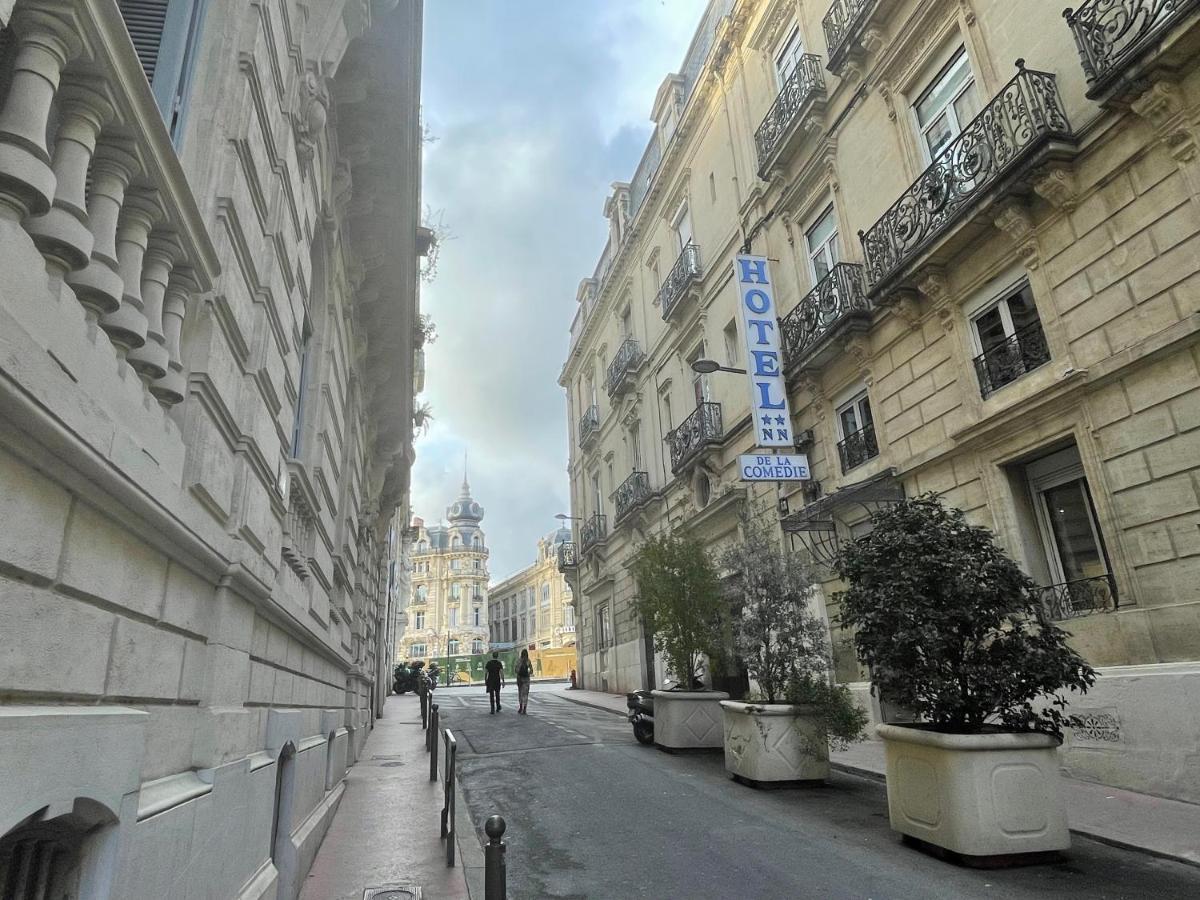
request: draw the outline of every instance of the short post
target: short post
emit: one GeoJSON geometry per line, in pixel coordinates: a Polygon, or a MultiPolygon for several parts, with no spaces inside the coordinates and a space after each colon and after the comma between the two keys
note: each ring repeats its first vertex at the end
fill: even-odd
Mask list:
{"type": "Polygon", "coordinates": [[[447,866],[455,866],[456,842],[455,772],[456,768],[457,742],[451,731],[446,728],[444,735],[446,744],[445,753],[445,769],[444,802],[441,818],[441,836],[447,840],[446,851],[447,866]]]}
{"type": "Polygon", "coordinates": [[[428,717],[427,698],[425,692],[418,692],[422,723],[422,729],[427,730],[428,726],[427,715],[428,717]]]}
{"type": "Polygon", "coordinates": [[[501,815],[492,815],[486,821],[484,829],[489,840],[485,850],[485,900],[507,900],[506,883],[506,846],[502,839],[507,826],[501,815]]]}
{"type": "Polygon", "coordinates": [[[437,704],[432,704],[431,723],[430,733],[432,740],[430,750],[430,781],[436,781],[437,779],[439,748],[439,737],[438,730],[439,716],[437,704]]]}

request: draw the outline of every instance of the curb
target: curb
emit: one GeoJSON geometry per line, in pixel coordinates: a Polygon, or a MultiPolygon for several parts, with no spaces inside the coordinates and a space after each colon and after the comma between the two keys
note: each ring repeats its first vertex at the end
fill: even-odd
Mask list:
{"type": "Polygon", "coordinates": [[[613,709],[610,707],[599,704],[598,703],[564,693],[563,697],[573,703],[595,709],[625,718],[627,714],[622,711],[613,709]]]}
{"type": "MultiPolygon", "coordinates": [[[[1109,836],[1069,825],[1069,830],[1072,835],[1099,843],[1200,869],[1200,859],[1193,859],[1109,836]]],[[[886,777],[885,773],[847,763],[830,761],[831,768],[840,772],[886,785],[886,777]]]]}

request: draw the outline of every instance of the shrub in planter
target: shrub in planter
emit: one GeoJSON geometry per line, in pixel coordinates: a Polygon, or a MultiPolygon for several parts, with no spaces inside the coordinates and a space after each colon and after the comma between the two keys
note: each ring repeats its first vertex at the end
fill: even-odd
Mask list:
{"type": "Polygon", "coordinates": [[[776,539],[763,511],[743,514],[741,540],[722,553],[719,563],[729,574],[726,580],[727,595],[738,612],[734,620],[734,647],[757,685],[760,702],[740,703],[723,701],[725,761],[727,770],[737,779],[754,784],[821,780],[829,775],[829,743],[841,744],[861,738],[867,718],[843,686],[830,685],[830,658],[825,624],[812,608],[813,586],[808,569],[798,555],[787,553],[776,539]]]}
{"type": "Polygon", "coordinates": [[[967,524],[963,513],[928,495],[900,502],[872,516],[872,532],[844,547],[836,567],[849,586],[841,598],[841,622],[852,630],[858,656],[872,671],[873,687],[880,697],[917,713],[924,725],[879,725],[887,750],[889,808],[892,827],[904,834],[965,856],[990,856],[1065,849],[1070,844],[1059,790],[1056,751],[1067,718],[1063,691],[1087,692],[1096,674],[1066,643],[1067,634],[1045,618],[1031,579],[999,548],[988,530],[967,524]]]}
{"type": "MultiPolygon", "coordinates": [[[[666,535],[653,537],[640,548],[630,567],[639,591],[634,606],[654,636],[655,645],[682,686],[694,686],[705,658],[714,672],[722,666],[728,642],[729,618],[713,564],[703,545],[687,536],[666,535]]],[[[677,689],[670,691],[654,691],[655,744],[666,750],[721,747],[721,722],[719,702],[729,696],[719,691],[677,689]]]]}

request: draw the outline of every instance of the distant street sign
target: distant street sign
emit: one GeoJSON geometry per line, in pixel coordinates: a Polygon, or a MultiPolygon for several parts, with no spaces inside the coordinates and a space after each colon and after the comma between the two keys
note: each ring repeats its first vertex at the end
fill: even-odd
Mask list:
{"type": "Polygon", "coordinates": [[[777,454],[773,455],[739,455],[739,468],[741,480],[746,481],[801,481],[810,479],[809,463],[805,454],[777,454]]]}

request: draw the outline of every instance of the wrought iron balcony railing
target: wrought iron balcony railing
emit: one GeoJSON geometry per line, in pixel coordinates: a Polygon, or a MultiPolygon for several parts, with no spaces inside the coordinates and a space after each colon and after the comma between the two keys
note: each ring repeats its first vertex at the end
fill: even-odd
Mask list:
{"type": "Polygon", "coordinates": [[[670,451],[672,472],[676,474],[705,447],[722,439],[723,435],[722,410],[719,403],[709,402],[701,402],[690,416],[667,435],[670,451]]]}
{"type": "Polygon", "coordinates": [[[576,568],[578,564],[577,545],[572,541],[566,541],[558,545],[557,556],[557,563],[559,572],[564,572],[576,568]]]}
{"type": "Polygon", "coordinates": [[[819,341],[836,330],[839,325],[855,315],[870,315],[871,303],[866,294],[863,279],[863,266],[839,262],[787,316],[779,321],[785,361],[791,367],[804,365],[808,355],[819,341]]]}
{"type": "Polygon", "coordinates": [[[1117,609],[1118,595],[1114,577],[1110,573],[1099,576],[1037,588],[1035,593],[1048,619],[1056,621],[1088,615],[1097,612],[1107,612],[1117,609]]]}
{"type": "Polygon", "coordinates": [[[580,530],[580,536],[581,552],[586,553],[596,544],[607,537],[607,518],[604,514],[596,513],[585,520],[580,530]]]}
{"type": "Polygon", "coordinates": [[[668,319],[690,284],[700,278],[702,273],[700,259],[699,246],[690,241],[683,249],[659,290],[655,301],[660,305],[663,320],[668,319]]]}
{"type": "Polygon", "coordinates": [[[879,450],[873,424],[868,424],[858,431],[846,436],[837,446],[841,467],[843,474],[865,463],[879,454],[879,450]]]}
{"type": "Polygon", "coordinates": [[[595,404],[586,409],[579,422],[579,442],[582,447],[586,447],[598,433],[600,425],[598,408],[595,404]]]}
{"type": "Polygon", "coordinates": [[[616,509],[614,525],[619,524],[625,516],[646,502],[651,496],[651,491],[648,473],[643,471],[633,471],[617,489],[614,496],[616,509]]]}
{"type": "Polygon", "coordinates": [[[774,161],[789,137],[799,125],[806,111],[812,108],[813,101],[825,96],[825,82],[820,57],[812,54],[804,54],[787,80],[755,133],[755,140],[760,174],[764,173],[774,161]]]}
{"type": "Polygon", "coordinates": [[[850,46],[875,5],[877,0],[834,0],[823,20],[823,24],[829,55],[829,70],[840,75],[842,67],[849,52],[850,46]]]}
{"type": "Polygon", "coordinates": [[[916,181],[868,231],[859,233],[866,261],[866,272],[872,296],[880,292],[956,221],[984,198],[995,184],[1010,176],[1029,158],[1055,140],[1073,144],[1075,139],[1059,96],[1054,74],[1025,69],[1023,60],[1018,60],[1018,73],[935,159],[916,181]]]}
{"type": "Polygon", "coordinates": [[[1200,8],[1200,0],[1088,0],[1077,10],[1065,9],[1064,16],[1074,36],[1089,89],[1086,96],[1096,98],[1147,50],[1155,46],[1163,33],[1182,20],[1188,13],[1200,8]]]}
{"type": "Polygon", "coordinates": [[[1005,341],[988,349],[973,360],[980,386],[981,395],[985,399],[993,392],[1048,362],[1050,354],[1040,322],[1035,321],[1015,333],[1005,341]]]}
{"type": "Polygon", "coordinates": [[[645,358],[645,354],[636,340],[632,338],[626,338],[619,348],[607,371],[607,391],[610,397],[617,395],[623,391],[628,385],[630,376],[636,372],[645,358]]]}

